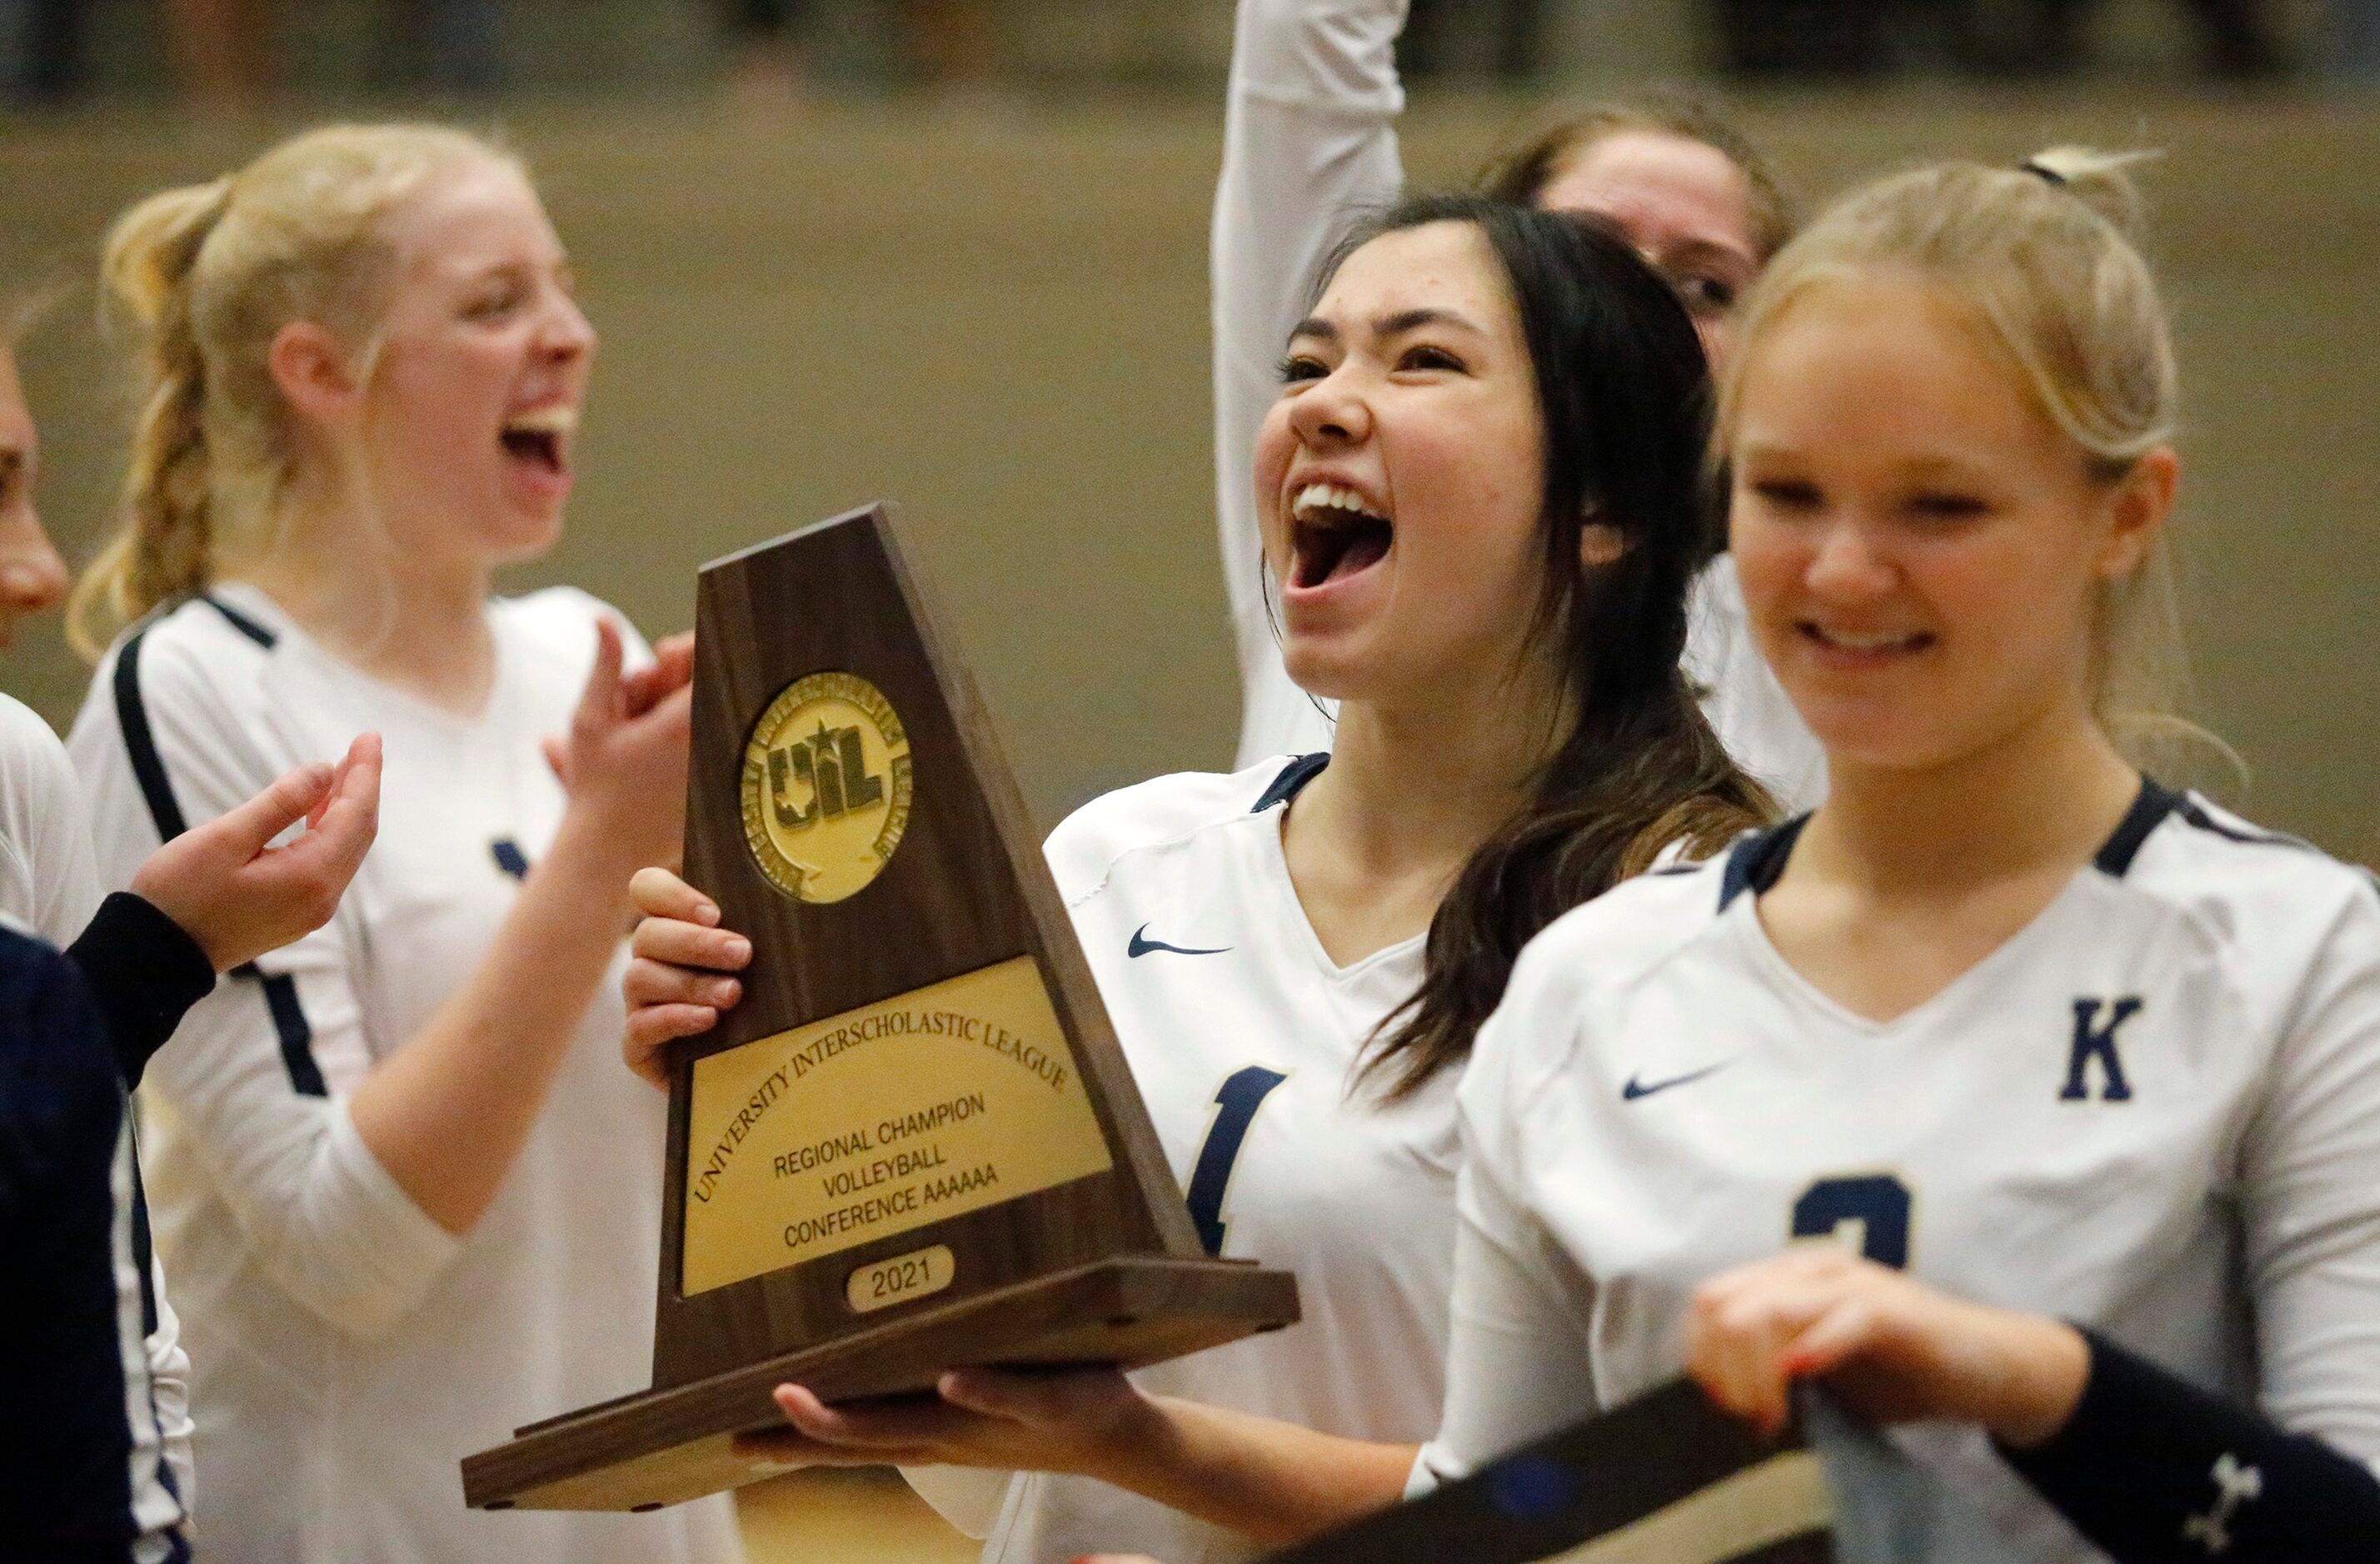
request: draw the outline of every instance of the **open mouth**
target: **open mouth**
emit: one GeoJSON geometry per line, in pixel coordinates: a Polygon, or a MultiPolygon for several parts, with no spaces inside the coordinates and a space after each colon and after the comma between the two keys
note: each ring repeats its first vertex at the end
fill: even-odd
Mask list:
{"type": "Polygon", "coordinates": [[[508,458],[552,476],[566,474],[569,439],[577,425],[576,408],[556,406],[519,415],[508,420],[500,431],[500,443],[508,458]]]}
{"type": "Polygon", "coordinates": [[[1314,482],[1300,490],[1293,501],[1293,563],[1290,585],[1299,588],[1315,588],[1356,575],[1383,560],[1393,544],[1393,521],[1366,508],[1361,495],[1339,486],[1314,482]]]}
{"type": "Polygon", "coordinates": [[[1840,629],[1828,630],[1812,622],[1802,622],[1797,627],[1805,639],[1832,651],[1867,657],[1884,657],[1924,650],[1935,643],[1936,637],[1929,632],[1900,633],[1854,632],[1840,629]]]}

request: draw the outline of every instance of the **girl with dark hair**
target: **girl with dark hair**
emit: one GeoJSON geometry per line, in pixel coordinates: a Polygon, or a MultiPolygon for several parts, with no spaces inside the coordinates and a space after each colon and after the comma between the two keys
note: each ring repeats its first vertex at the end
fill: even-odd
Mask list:
{"type": "MultiPolygon", "coordinates": [[[[1404,103],[1393,53],[1405,18],[1404,0],[1241,0],[1211,237],[1219,531],[1245,698],[1238,763],[1330,747],[1333,732],[1326,710],[1284,673],[1277,631],[1278,605],[1241,480],[1271,391],[1268,373],[1281,334],[1299,313],[1309,279],[1352,212],[1394,200],[1403,178],[1393,125],[1404,103]]],[[[1481,188],[1497,198],[1609,221],[1680,294],[1716,364],[1725,358],[1733,302],[1792,232],[1791,203],[1755,147],[1706,103],[1680,94],[1654,94],[1635,102],[1597,105],[1553,126],[1482,172],[1481,188]]],[[[1823,756],[1750,643],[1731,563],[1719,556],[1696,583],[1686,660],[1714,728],[1745,769],[1795,806],[1812,806],[1824,792],[1823,756]]]]}
{"type": "MultiPolygon", "coordinates": [[[[827,1408],[795,1386],[778,1398],[795,1430],[764,1437],[787,1462],[1015,1467],[987,1558],[1063,1561],[1099,1546],[1224,1560],[1397,1497],[1418,1445],[1438,1425],[1458,1161],[1450,1105],[1474,1032],[1498,1000],[1519,948],[1549,920],[1664,856],[1708,855],[1764,816],[1767,799],[1727,758],[1680,669],[1690,581],[1711,547],[1700,470],[1708,417],[1705,358],[1674,292],[1609,231],[1524,207],[1458,196],[1409,202],[1371,223],[1339,249],[1289,347],[1253,461],[1255,504],[1281,594],[1286,667],[1306,689],[1342,702],[1336,755],[1149,782],[1093,801],[1053,832],[1046,853],[1159,1133],[1210,1249],[1295,1269],[1304,1323],[1135,1375],[952,1373],[934,1404],[827,1408]]],[[[653,1075],[664,1043],[710,1027],[750,952],[697,890],[648,868],[628,987],[630,1061],[653,1075]]]]}

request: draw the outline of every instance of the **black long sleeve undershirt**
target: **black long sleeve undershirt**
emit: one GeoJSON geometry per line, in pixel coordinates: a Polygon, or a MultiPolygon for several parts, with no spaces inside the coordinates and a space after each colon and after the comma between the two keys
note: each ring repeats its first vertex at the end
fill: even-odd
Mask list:
{"type": "Polygon", "coordinates": [[[2372,1564],[2380,1558],[2380,1483],[2369,1468],[2312,1436],[2290,1433],[2254,1411],[2236,1406],[2086,1329],[2092,1360],[2084,1395],[2064,1429],[2040,1448],[2000,1452],[2017,1473],[2093,1543],[2123,1564],[2372,1564]]]}
{"type": "Polygon", "coordinates": [[[212,989],[217,978],[211,962],[193,938],[168,915],[139,895],[119,891],[109,895],[66,953],[82,972],[101,1011],[127,1091],[138,1086],[147,1061],[167,1039],[188,1009],[212,989]]]}

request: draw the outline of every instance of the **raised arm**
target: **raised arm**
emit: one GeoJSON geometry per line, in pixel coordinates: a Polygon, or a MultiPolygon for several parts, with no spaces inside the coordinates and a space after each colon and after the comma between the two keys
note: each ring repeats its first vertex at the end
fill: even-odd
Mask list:
{"type": "Polygon", "coordinates": [[[1329,746],[1329,726],[1283,671],[1270,614],[1253,494],[1254,446],[1265,412],[1279,394],[1278,362],[1321,261],[1355,209],[1394,198],[1403,179],[1392,125],[1404,104],[1392,51],[1407,13],[1404,0],[1243,0],[1237,13],[1224,141],[1210,236],[1218,504],[1220,550],[1245,697],[1238,767],[1275,754],[1308,752],[1329,746]]]}

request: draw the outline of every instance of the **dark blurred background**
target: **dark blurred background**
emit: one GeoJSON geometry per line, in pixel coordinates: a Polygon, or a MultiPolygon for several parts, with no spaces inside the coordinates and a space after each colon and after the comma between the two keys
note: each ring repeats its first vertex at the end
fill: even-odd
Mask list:
{"type": "MultiPolygon", "coordinates": [[[[568,538],[554,558],[520,578],[581,583],[657,632],[687,621],[694,566],[734,547],[879,496],[900,501],[1041,822],[1123,781],[1228,762],[1238,709],[1212,533],[1205,238],[1232,17],[1220,0],[0,0],[0,275],[47,270],[80,285],[23,348],[49,448],[44,512],[72,562],[87,558],[106,518],[126,424],[126,377],[91,325],[90,263],[107,218],[149,188],[223,172],[292,128],[325,116],[432,114],[502,131],[528,153],[604,335],[568,538]]],[[[1403,138],[1417,179],[1445,183],[1562,104],[1650,79],[1706,79],[1811,200],[1884,166],[1948,152],[2010,160],[2056,139],[2165,150],[2148,176],[2160,262],[2180,320],[2188,407],[2185,522],[2201,716],[2253,767],[2243,807],[2342,854],[2380,860],[2380,554],[2379,321],[2371,303],[2380,237],[2380,0],[2328,5],[2183,0],[1422,0],[1405,52],[1417,91],[1403,138]]],[[[45,626],[0,664],[6,686],[63,722],[86,676],[45,626]]]]}

